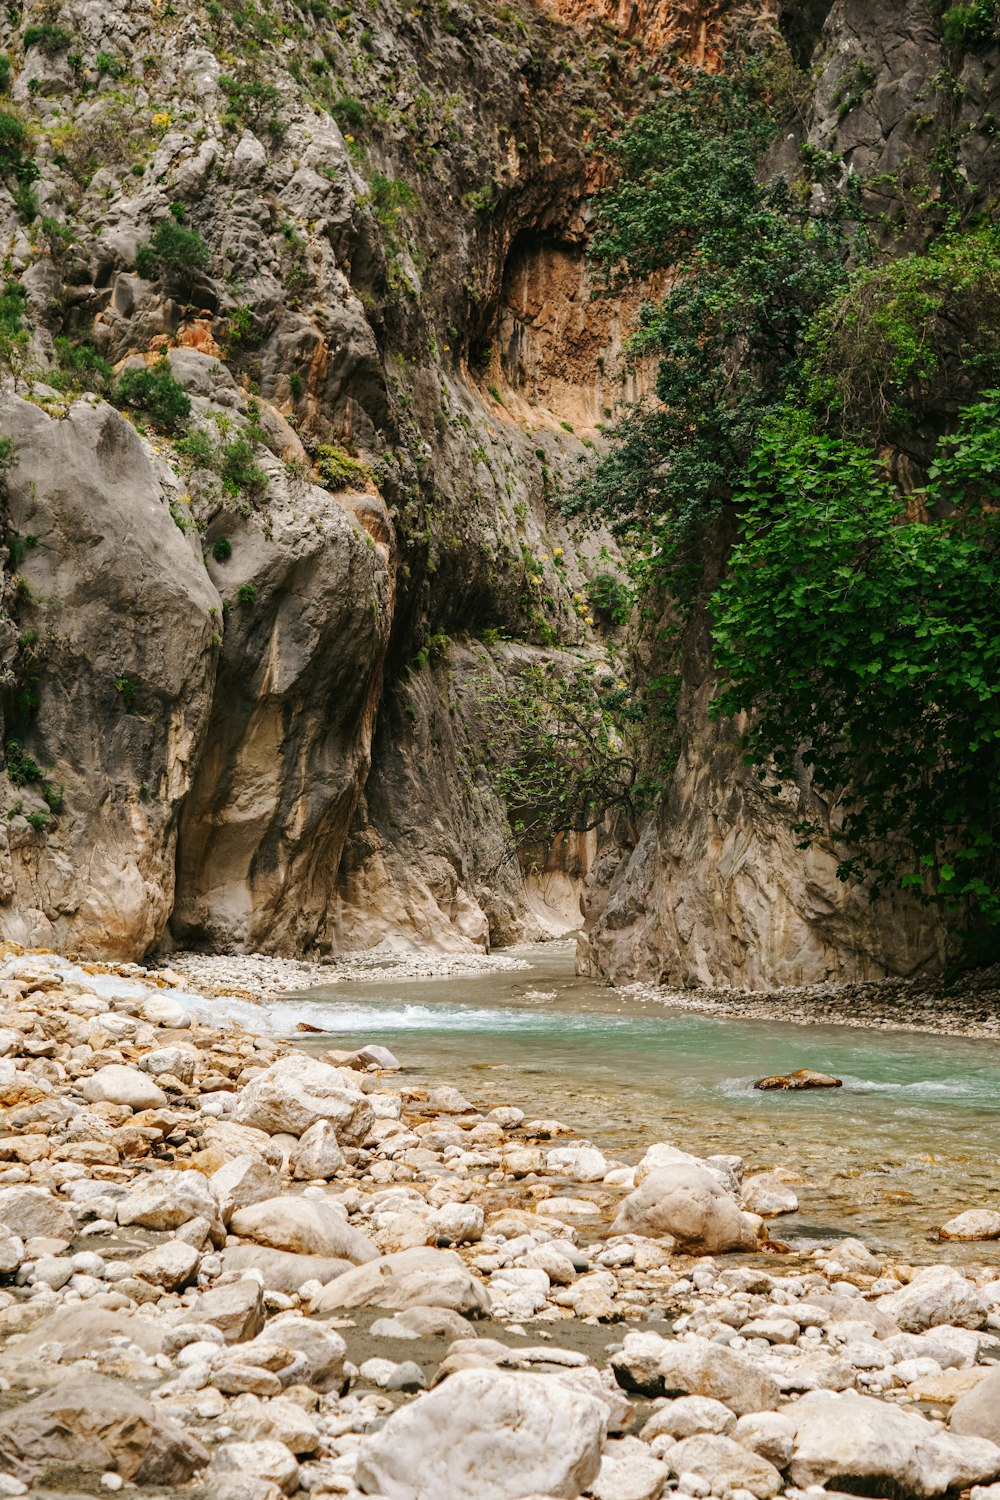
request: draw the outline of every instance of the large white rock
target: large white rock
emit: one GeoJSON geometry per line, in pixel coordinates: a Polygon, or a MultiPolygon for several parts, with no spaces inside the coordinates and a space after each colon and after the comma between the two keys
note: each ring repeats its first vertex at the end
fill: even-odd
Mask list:
{"type": "Polygon", "coordinates": [[[327,1313],[350,1307],[375,1306],[398,1310],[419,1306],[448,1308],[459,1313],[487,1313],[490,1307],[490,1300],[485,1288],[471,1273],[456,1252],[425,1247],[415,1247],[373,1260],[329,1282],[313,1301],[312,1312],[327,1313]]]}
{"type": "Polygon", "coordinates": [[[292,1154],[293,1175],[298,1179],[329,1179],[344,1165],[343,1153],[337,1140],[335,1128],[328,1119],[318,1120],[307,1129],[300,1138],[297,1149],[292,1154]]]}
{"type": "Polygon", "coordinates": [[[119,1202],[117,1209],[118,1223],[123,1226],[134,1225],[156,1230],[175,1230],[196,1217],[204,1217],[211,1222],[217,1218],[216,1202],[205,1177],[196,1170],[159,1170],[138,1181],[137,1185],[119,1202]]]}
{"type": "Polygon", "coordinates": [[[224,1443],[215,1450],[209,1470],[210,1479],[214,1480],[221,1475],[232,1475],[269,1481],[286,1495],[298,1488],[299,1466],[295,1457],[282,1442],[272,1439],[254,1441],[224,1443]]]}
{"type": "Polygon", "coordinates": [[[609,1442],[602,1456],[599,1473],[589,1489],[594,1500],[659,1500],[669,1475],[667,1466],[651,1454],[645,1444],[634,1438],[628,1437],[621,1440],[609,1442]]]}
{"type": "Polygon", "coordinates": [[[91,1103],[108,1102],[129,1107],[136,1111],[163,1107],[168,1103],[167,1096],[151,1077],[134,1067],[118,1064],[108,1064],[83,1082],[82,1090],[84,1097],[91,1103]]]}
{"type": "Polygon", "coordinates": [[[972,1209],[959,1214],[942,1225],[939,1230],[939,1238],[943,1240],[961,1240],[980,1241],[1000,1239],[1000,1212],[986,1209],[972,1209]]]}
{"type": "Polygon", "coordinates": [[[686,1249],[700,1253],[715,1254],[735,1250],[749,1250],[755,1246],[756,1238],[752,1224],[731,1195],[724,1190],[715,1174],[705,1167],[681,1162],[651,1172],[634,1192],[624,1199],[611,1230],[612,1234],[637,1234],[653,1238],[671,1236],[686,1249]]]}
{"type": "Polygon", "coordinates": [[[349,1224],[343,1214],[322,1199],[283,1195],[267,1199],[237,1210],[231,1217],[230,1228],[233,1233],[278,1250],[348,1260],[356,1264],[374,1260],[378,1252],[369,1238],[349,1224]]]}
{"type": "Polygon", "coordinates": [[[233,1117],[235,1122],[260,1128],[271,1134],[284,1133],[300,1136],[319,1120],[329,1120],[339,1143],[355,1146],[362,1144],[371,1128],[375,1117],[363,1093],[349,1074],[300,1053],[295,1053],[278,1060],[251,1080],[241,1091],[233,1117]]]}
{"type": "Polygon", "coordinates": [[[568,1178],[580,1182],[595,1182],[603,1180],[611,1165],[596,1147],[579,1145],[567,1145],[552,1149],[547,1153],[546,1168],[550,1174],[568,1178]]]}
{"type": "Polygon", "coordinates": [[[787,1475],[796,1486],[828,1485],[835,1490],[842,1479],[891,1481],[898,1492],[927,1498],[1000,1477],[1000,1447],[980,1437],[958,1437],[943,1433],[921,1416],[855,1392],[815,1391],[784,1408],[782,1413],[794,1426],[794,1448],[787,1475]]]}
{"type": "Polygon", "coordinates": [[[281,1181],[279,1175],[258,1156],[248,1153],[227,1161],[210,1176],[209,1185],[218,1205],[219,1214],[224,1224],[228,1225],[234,1213],[241,1209],[274,1197],[280,1193],[281,1181]]]}
{"type": "Polygon", "coordinates": [[[648,1395],[697,1395],[710,1397],[726,1406],[738,1416],[777,1408],[780,1394],[778,1381],[746,1356],[703,1338],[665,1339],[653,1332],[635,1331],[626,1334],[621,1349],[612,1355],[611,1363],[616,1379],[625,1389],[648,1395]]]}
{"type": "Polygon", "coordinates": [[[39,1236],[61,1239],[72,1239],[73,1221],[69,1208],[44,1188],[23,1185],[0,1188],[0,1224],[22,1241],[39,1236]]]}
{"type": "Polygon", "coordinates": [[[939,1325],[952,1325],[965,1328],[980,1328],[985,1320],[987,1312],[986,1303],[973,1285],[954,1266],[936,1265],[924,1269],[908,1284],[898,1291],[879,1298],[875,1306],[895,1321],[903,1331],[918,1333],[939,1325]]]}
{"type": "Polygon", "coordinates": [[[951,1431],[959,1435],[986,1438],[1000,1446],[1000,1367],[993,1367],[974,1388],[961,1396],[953,1407],[950,1420],[951,1431]]]}
{"type": "Polygon", "coordinates": [[[741,1193],[743,1204],[746,1209],[763,1217],[770,1217],[787,1213],[795,1213],[798,1209],[798,1199],[788,1184],[772,1173],[764,1172],[748,1177],[742,1185],[741,1193]]]}
{"type": "Polygon", "coordinates": [[[725,1435],[717,1434],[698,1434],[682,1440],[665,1453],[665,1461],[671,1473],[677,1476],[693,1474],[706,1482],[714,1495],[729,1495],[735,1490],[747,1491],[759,1500],[770,1500],[782,1489],[782,1479],[777,1469],[764,1458],[725,1435]]]}
{"type": "Polygon", "coordinates": [[[547,1376],[482,1369],[459,1372],[434,1390],[393,1413],[379,1431],[362,1440],[355,1480],[363,1493],[383,1495],[386,1500],[516,1500],[535,1494],[574,1500],[597,1476],[607,1431],[607,1408],[592,1396],[547,1376]]]}

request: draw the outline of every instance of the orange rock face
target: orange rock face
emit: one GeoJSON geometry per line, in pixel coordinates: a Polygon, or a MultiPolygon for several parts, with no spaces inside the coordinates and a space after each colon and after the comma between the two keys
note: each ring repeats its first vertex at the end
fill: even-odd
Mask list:
{"type": "Polygon", "coordinates": [[[575,26],[586,28],[610,22],[629,38],[640,41],[651,51],[671,50],[696,66],[716,67],[721,60],[722,22],[734,8],[730,0],[545,0],[543,8],[558,19],[575,26]]]}

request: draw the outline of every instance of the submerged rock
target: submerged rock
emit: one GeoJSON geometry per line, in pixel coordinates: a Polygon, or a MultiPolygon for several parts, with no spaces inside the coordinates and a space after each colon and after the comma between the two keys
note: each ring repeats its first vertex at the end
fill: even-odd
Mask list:
{"type": "Polygon", "coordinates": [[[757,1090],[792,1090],[843,1087],[843,1080],[811,1069],[802,1068],[787,1075],[773,1075],[757,1081],[754,1086],[757,1090]]]}

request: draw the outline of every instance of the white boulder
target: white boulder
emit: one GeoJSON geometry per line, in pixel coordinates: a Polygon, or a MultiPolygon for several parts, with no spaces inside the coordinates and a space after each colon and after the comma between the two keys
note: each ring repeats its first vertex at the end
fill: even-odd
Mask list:
{"type": "Polygon", "coordinates": [[[597,1474],[607,1431],[607,1407],[590,1395],[544,1375],[477,1369],[458,1372],[430,1393],[395,1411],[380,1430],[362,1440],[355,1479],[362,1492],[396,1500],[515,1500],[535,1494],[570,1500],[589,1487],[597,1474]]]}

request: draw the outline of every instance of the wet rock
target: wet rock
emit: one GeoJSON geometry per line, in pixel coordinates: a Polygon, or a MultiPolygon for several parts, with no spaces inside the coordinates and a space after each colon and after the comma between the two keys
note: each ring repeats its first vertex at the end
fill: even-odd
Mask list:
{"type": "Polygon", "coordinates": [[[962,1212],[940,1227],[938,1232],[940,1240],[952,1240],[983,1241],[1000,1239],[1000,1212],[991,1210],[977,1209],[962,1212]]]}
{"type": "Polygon", "coordinates": [[[930,1497],[991,1480],[1000,1475],[1000,1447],[979,1437],[961,1437],[944,1434],[922,1417],[852,1391],[837,1393],[822,1391],[805,1395],[782,1412],[795,1425],[794,1448],[787,1472],[794,1485],[829,1485],[834,1488],[849,1477],[853,1482],[871,1480],[909,1495],[930,1497]]]}
{"type": "Polygon", "coordinates": [[[377,1044],[368,1044],[347,1057],[347,1065],[357,1070],[375,1069],[381,1071],[399,1071],[402,1065],[389,1049],[377,1044]]]}
{"type": "Polygon", "coordinates": [[[959,1398],[952,1409],[950,1421],[950,1431],[957,1435],[984,1438],[1000,1446],[1000,1366],[989,1371],[976,1387],[959,1398]]]}
{"type": "Polygon", "coordinates": [[[350,1271],[328,1284],[313,1301],[312,1312],[327,1313],[344,1308],[371,1306],[400,1310],[419,1306],[445,1307],[457,1313],[483,1314],[489,1311],[490,1299],[484,1287],[468,1270],[458,1255],[451,1251],[417,1247],[386,1256],[350,1271]]]}
{"type": "Polygon", "coordinates": [[[774,1174],[765,1172],[747,1178],[742,1184],[741,1193],[743,1204],[746,1209],[765,1218],[798,1211],[799,1204],[796,1195],[789,1186],[774,1174]]]}
{"type": "Polygon", "coordinates": [[[321,1199],[287,1195],[270,1198],[234,1212],[230,1222],[232,1232],[271,1248],[301,1254],[346,1260],[359,1264],[374,1260],[378,1252],[367,1236],[350,1225],[342,1213],[321,1199]]]}
{"type": "Polygon", "coordinates": [[[127,1385],[92,1373],[65,1380],[55,1390],[0,1415],[0,1467],[9,1466],[20,1476],[44,1474],[50,1467],[65,1465],[94,1475],[110,1470],[137,1484],[183,1484],[208,1461],[209,1455],[197,1440],[155,1411],[151,1404],[127,1385]]]}
{"type": "Polygon", "coordinates": [[[711,1397],[726,1406],[738,1416],[777,1408],[781,1389],[777,1381],[752,1360],[724,1346],[701,1338],[665,1339],[653,1332],[635,1331],[626,1335],[621,1349],[612,1355],[611,1365],[617,1380],[624,1389],[651,1396],[692,1394],[711,1397]]]}
{"type": "Polygon", "coordinates": [[[100,1069],[83,1082],[82,1090],[84,1097],[91,1103],[102,1101],[126,1106],[135,1111],[165,1107],[168,1101],[167,1095],[148,1075],[136,1068],[124,1065],[110,1064],[100,1069]]]}
{"type": "Polygon", "coordinates": [[[611,1230],[615,1234],[638,1234],[654,1238],[670,1235],[689,1251],[712,1254],[753,1248],[757,1240],[752,1226],[734,1199],[725,1192],[712,1172],[698,1165],[679,1163],[653,1171],[622,1203],[611,1230]]]}
{"type": "Polygon", "coordinates": [[[284,1132],[300,1137],[317,1121],[326,1120],[333,1126],[339,1143],[356,1146],[362,1144],[372,1126],[374,1115],[363,1093],[343,1072],[315,1059],[298,1053],[280,1059],[255,1077],[242,1090],[234,1114],[235,1123],[250,1125],[273,1134],[284,1132]]]}
{"type": "Polygon", "coordinates": [[[785,1075],[773,1075],[757,1081],[754,1086],[757,1090],[792,1090],[843,1087],[843,1080],[808,1068],[802,1068],[785,1075]]]}
{"type": "Polygon", "coordinates": [[[483,1369],[459,1372],[433,1391],[391,1414],[383,1428],[362,1441],[356,1477],[362,1492],[399,1500],[512,1500],[532,1494],[575,1498],[596,1478],[607,1430],[607,1410],[593,1397],[546,1376],[483,1369]]]}

